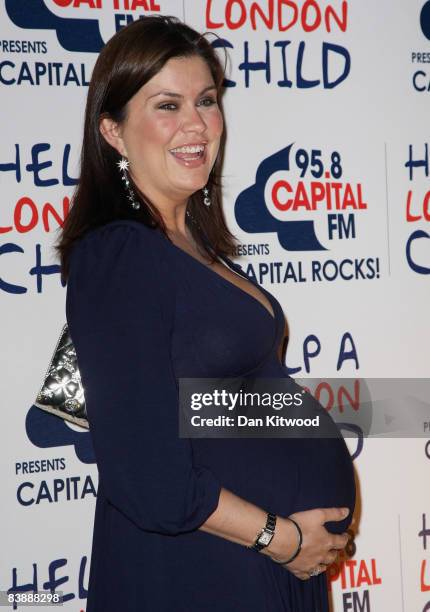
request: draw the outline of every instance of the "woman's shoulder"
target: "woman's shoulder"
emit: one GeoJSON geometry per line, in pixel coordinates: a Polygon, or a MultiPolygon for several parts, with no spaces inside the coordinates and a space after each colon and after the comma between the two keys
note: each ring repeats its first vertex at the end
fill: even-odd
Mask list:
{"type": "Polygon", "coordinates": [[[104,241],[107,247],[111,238],[110,243],[114,240],[123,240],[128,236],[133,235],[154,244],[161,246],[160,233],[156,228],[147,226],[142,222],[130,219],[117,219],[87,230],[80,238],[76,244],[81,244],[90,241],[104,241]]]}
{"type": "Polygon", "coordinates": [[[78,278],[81,283],[87,278],[89,282],[95,283],[97,279],[108,279],[111,283],[113,275],[122,284],[132,277],[141,278],[141,282],[158,284],[163,282],[170,287],[174,284],[168,249],[168,240],[159,229],[147,226],[138,221],[121,219],[112,221],[88,230],[73,244],[70,255],[68,285],[78,278]]]}
{"type": "Polygon", "coordinates": [[[98,259],[102,256],[106,258],[115,258],[120,251],[128,251],[130,257],[146,254],[150,257],[154,256],[159,260],[165,258],[167,238],[166,240],[157,228],[150,227],[141,222],[129,219],[117,219],[88,230],[74,243],[71,253],[71,261],[85,253],[86,257],[94,256],[98,259]]]}
{"type": "Polygon", "coordinates": [[[78,329],[90,333],[93,324],[84,322],[97,320],[111,326],[113,318],[127,318],[134,323],[138,313],[146,312],[155,317],[159,314],[168,327],[173,324],[176,290],[173,276],[168,265],[164,265],[161,248],[163,238],[157,240],[155,230],[138,222],[126,220],[116,220],[87,231],[75,244],[72,252],[67,286],[66,309],[67,321],[71,323],[76,335],[78,329]]]}
{"type": "Polygon", "coordinates": [[[167,241],[160,232],[137,221],[129,220],[116,220],[89,230],[74,244],[71,255],[68,283],[68,296],[77,293],[81,295],[111,296],[116,293],[128,293],[142,296],[154,291],[162,301],[172,303],[175,292],[175,280],[167,259],[165,245],[167,241]]]}

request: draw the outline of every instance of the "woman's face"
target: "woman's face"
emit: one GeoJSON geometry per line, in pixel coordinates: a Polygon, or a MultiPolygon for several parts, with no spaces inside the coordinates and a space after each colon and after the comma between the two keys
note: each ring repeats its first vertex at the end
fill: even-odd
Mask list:
{"type": "Polygon", "coordinates": [[[164,65],[163,69],[142,87],[127,104],[127,118],[119,127],[119,136],[115,148],[130,161],[129,171],[139,188],[157,205],[186,200],[191,194],[205,186],[218,153],[223,127],[222,115],[217,102],[217,92],[209,68],[199,56],[180,58],[172,58],[164,65]],[[183,146],[198,145],[198,150],[180,150],[183,146]]]}

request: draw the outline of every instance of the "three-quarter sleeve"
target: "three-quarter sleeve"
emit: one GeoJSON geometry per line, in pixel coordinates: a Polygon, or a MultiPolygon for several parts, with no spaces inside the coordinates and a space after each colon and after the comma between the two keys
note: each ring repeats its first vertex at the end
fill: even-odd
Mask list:
{"type": "Polygon", "coordinates": [[[90,432],[99,473],[99,482],[109,502],[142,529],[167,534],[176,534],[194,530],[204,523],[217,507],[221,486],[214,474],[203,466],[194,465],[190,439],[179,438],[178,423],[178,386],[171,359],[170,338],[173,324],[174,284],[168,280],[168,267],[161,265],[160,236],[155,236],[153,230],[137,223],[114,222],[92,231],[74,246],[67,288],[66,312],[69,329],[75,347],[86,400],[90,432]]]}

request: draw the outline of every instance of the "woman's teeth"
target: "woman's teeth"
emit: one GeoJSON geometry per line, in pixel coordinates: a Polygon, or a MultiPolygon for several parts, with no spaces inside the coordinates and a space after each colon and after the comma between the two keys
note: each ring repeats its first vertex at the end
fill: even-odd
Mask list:
{"type": "Polygon", "coordinates": [[[206,143],[204,144],[189,145],[185,145],[182,147],[178,147],[169,150],[178,163],[188,167],[189,168],[198,168],[206,163],[206,143]]]}
{"type": "Polygon", "coordinates": [[[176,148],[171,150],[172,153],[192,153],[203,152],[204,150],[204,145],[196,145],[194,146],[185,146],[176,148]]]}
{"type": "Polygon", "coordinates": [[[173,155],[185,161],[190,161],[198,159],[202,157],[204,153],[205,147],[204,145],[197,145],[193,146],[184,146],[169,150],[173,155]]]}

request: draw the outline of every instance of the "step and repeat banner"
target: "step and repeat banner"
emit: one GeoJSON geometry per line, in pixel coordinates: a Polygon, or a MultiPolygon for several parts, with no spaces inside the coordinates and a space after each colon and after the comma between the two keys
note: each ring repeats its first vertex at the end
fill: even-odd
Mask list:
{"type": "MultiPolygon", "coordinates": [[[[64,611],[85,611],[97,475],[89,433],[35,408],[33,403],[65,318],[65,292],[52,246],[67,212],[77,177],[85,100],[94,62],[104,43],[121,27],[150,13],[175,15],[208,36],[227,63],[224,99],[228,136],[224,173],[224,208],[230,228],[240,241],[236,261],[281,301],[288,323],[287,365],[292,376],[300,378],[428,378],[430,337],[430,151],[429,115],[430,93],[430,1],[416,0],[76,0],[1,0],[0,75],[2,127],[0,146],[0,262],[2,411],[0,477],[2,484],[0,591],[11,589],[64,591],[64,611]]],[[[350,545],[344,556],[327,570],[333,611],[409,612],[430,610],[430,437],[367,437],[358,430],[347,442],[354,459],[359,496],[350,545]]],[[[347,420],[354,401],[333,406],[347,420]]]]}

